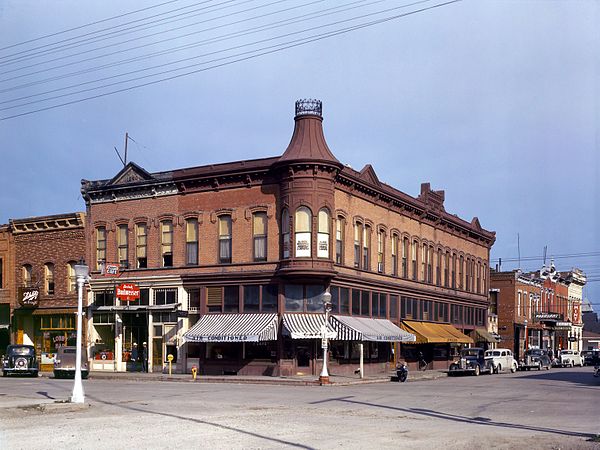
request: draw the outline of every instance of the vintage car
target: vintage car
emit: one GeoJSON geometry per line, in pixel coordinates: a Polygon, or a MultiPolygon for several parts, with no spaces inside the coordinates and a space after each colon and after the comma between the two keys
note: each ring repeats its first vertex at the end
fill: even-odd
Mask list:
{"type": "Polygon", "coordinates": [[[461,350],[460,359],[454,362],[450,365],[448,375],[454,375],[469,373],[477,376],[483,373],[492,373],[492,367],[491,362],[486,361],[483,348],[474,347],[476,348],[465,348],[461,350]]]}
{"type": "Polygon", "coordinates": [[[519,361],[519,370],[529,370],[533,368],[540,370],[543,368],[550,369],[552,363],[547,351],[542,349],[536,348],[532,348],[525,351],[524,357],[519,361]]]}
{"type": "Polygon", "coordinates": [[[572,367],[576,366],[584,367],[584,359],[579,351],[572,350],[562,350],[560,353],[560,365],[563,367],[572,367]]]}
{"type": "Polygon", "coordinates": [[[595,366],[600,365],[600,351],[596,350],[589,350],[587,351],[583,351],[582,354],[584,357],[584,365],[589,366],[595,366]]]}
{"type": "MultiPolygon", "coordinates": [[[[55,378],[72,378],[75,376],[76,356],[76,346],[63,346],[58,349],[56,358],[54,364],[54,368],[53,370],[55,378]]],[[[81,375],[84,379],[88,377],[89,373],[88,361],[86,349],[82,347],[81,356],[81,375]]]]}
{"type": "Polygon", "coordinates": [[[511,350],[504,348],[500,348],[498,349],[493,349],[485,351],[485,358],[488,363],[492,365],[492,369],[494,373],[498,373],[509,369],[512,373],[516,372],[518,368],[518,364],[514,358],[511,350]]]}
{"type": "Polygon", "coordinates": [[[34,346],[28,345],[9,345],[3,358],[2,365],[3,376],[6,376],[10,374],[21,374],[33,376],[38,376],[39,367],[34,346]]]}

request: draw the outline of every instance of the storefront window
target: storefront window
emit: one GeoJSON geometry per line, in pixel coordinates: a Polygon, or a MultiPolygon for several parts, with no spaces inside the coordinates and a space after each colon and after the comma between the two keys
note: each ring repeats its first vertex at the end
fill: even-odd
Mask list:
{"type": "Polygon", "coordinates": [[[262,312],[276,312],[278,303],[278,285],[266,285],[262,287],[262,312]]]}
{"type": "Polygon", "coordinates": [[[224,305],[223,312],[231,312],[235,313],[239,312],[239,286],[226,286],[224,289],[224,305]]]}
{"type": "Polygon", "coordinates": [[[285,300],[285,310],[289,312],[298,312],[303,310],[303,302],[304,298],[303,285],[286,284],[284,288],[285,300]]]}
{"type": "Polygon", "coordinates": [[[248,313],[249,312],[259,312],[259,308],[260,298],[259,296],[260,292],[260,286],[256,285],[244,286],[244,312],[248,313]]]}

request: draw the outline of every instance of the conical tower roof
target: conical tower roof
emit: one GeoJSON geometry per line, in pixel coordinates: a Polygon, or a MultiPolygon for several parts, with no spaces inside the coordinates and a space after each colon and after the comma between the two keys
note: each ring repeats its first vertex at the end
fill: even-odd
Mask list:
{"type": "Polygon", "coordinates": [[[310,161],[327,163],[342,167],[344,166],[338,161],[329,148],[325,140],[322,125],[322,102],[318,100],[309,99],[305,100],[298,100],[295,105],[295,125],[293,134],[290,142],[287,148],[279,160],[277,164],[296,162],[310,161]]]}

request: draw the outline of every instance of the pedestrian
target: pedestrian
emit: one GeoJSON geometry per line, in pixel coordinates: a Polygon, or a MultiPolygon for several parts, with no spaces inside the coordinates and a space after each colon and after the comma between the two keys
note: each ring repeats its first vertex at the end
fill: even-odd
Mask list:
{"type": "Polygon", "coordinates": [[[143,341],[143,345],[141,353],[142,365],[142,371],[147,373],[148,369],[148,358],[147,343],[143,341]]]}
{"type": "Polygon", "coordinates": [[[131,354],[131,359],[130,359],[133,364],[133,370],[136,371],[138,370],[137,361],[139,356],[138,353],[138,348],[137,343],[133,343],[131,354]]]}

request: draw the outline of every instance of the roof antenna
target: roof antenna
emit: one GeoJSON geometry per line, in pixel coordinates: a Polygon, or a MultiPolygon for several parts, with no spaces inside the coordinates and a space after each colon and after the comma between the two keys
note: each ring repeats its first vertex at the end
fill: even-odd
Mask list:
{"type": "Polygon", "coordinates": [[[543,257],[543,262],[544,268],[546,264],[547,250],[547,246],[544,246],[543,257]]]}
{"type": "Polygon", "coordinates": [[[125,134],[124,156],[124,158],[122,158],[117,148],[115,146],[114,148],[120,160],[125,167],[127,164],[127,150],[129,137],[127,131],[125,134]]]}

